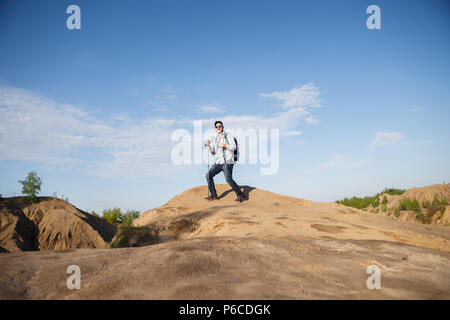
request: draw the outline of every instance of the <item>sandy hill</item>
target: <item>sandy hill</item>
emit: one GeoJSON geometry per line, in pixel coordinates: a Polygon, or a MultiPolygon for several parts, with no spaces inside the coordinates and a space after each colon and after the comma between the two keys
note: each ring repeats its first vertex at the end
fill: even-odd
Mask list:
{"type": "Polygon", "coordinates": [[[417,199],[421,205],[427,201],[431,203],[436,198],[443,200],[447,200],[450,204],[450,183],[448,184],[438,184],[422,187],[416,187],[406,190],[403,194],[399,195],[391,195],[383,193],[380,197],[381,201],[385,195],[388,201],[387,204],[387,208],[394,208],[399,206],[400,201],[406,198],[409,199],[417,199]]]}
{"type": "Polygon", "coordinates": [[[196,187],[179,194],[162,206],[145,212],[132,223],[136,226],[146,226],[158,230],[162,238],[196,238],[206,236],[225,236],[271,238],[301,236],[318,238],[329,237],[340,239],[401,241],[402,242],[450,252],[450,246],[443,235],[449,236],[450,228],[426,229],[415,225],[400,223],[394,223],[389,219],[366,212],[334,203],[315,202],[293,197],[286,196],[255,188],[245,187],[249,195],[250,200],[242,203],[235,202],[235,196],[227,185],[217,185],[217,192],[223,196],[220,200],[210,202],[203,200],[207,195],[207,190],[205,186],[196,187]]]}
{"type": "Polygon", "coordinates": [[[412,199],[416,198],[421,204],[426,201],[432,202],[436,196],[438,199],[444,199],[450,202],[450,183],[445,184],[436,184],[428,186],[422,187],[417,187],[411,188],[401,195],[397,196],[391,196],[391,202],[395,202],[401,199],[406,198],[412,199]]]}
{"type": "Polygon", "coordinates": [[[244,203],[235,202],[235,196],[228,185],[216,185],[220,200],[209,202],[204,199],[207,194],[206,186],[195,187],[175,196],[163,206],[147,211],[133,222],[140,230],[149,229],[156,238],[154,244],[142,247],[113,249],[79,249],[64,253],[53,251],[22,253],[8,253],[0,255],[0,298],[87,299],[328,299],[450,299],[450,228],[405,222],[332,203],[320,203],[282,195],[250,187],[244,187],[250,198],[244,203]],[[72,264],[79,265],[82,275],[81,290],[68,290],[66,268],[72,264]],[[381,290],[368,290],[367,285],[367,269],[370,265],[381,269],[381,290]]]}
{"type": "Polygon", "coordinates": [[[98,218],[80,210],[65,201],[51,197],[39,197],[37,202],[31,204],[25,197],[13,197],[3,199],[0,203],[0,252],[11,252],[41,250],[64,250],[78,248],[105,248],[116,232],[116,227],[98,218]]]}
{"type": "Polygon", "coordinates": [[[398,217],[393,214],[394,210],[400,207],[402,201],[406,199],[412,201],[417,200],[421,210],[421,214],[427,218],[425,223],[436,225],[450,226],[450,183],[447,184],[436,184],[428,186],[410,188],[400,195],[391,195],[384,193],[379,196],[379,200],[380,204],[377,208],[369,207],[369,211],[376,211],[381,214],[389,216],[392,218],[412,222],[423,223],[425,219],[420,219],[417,214],[411,210],[401,210],[398,217]],[[446,203],[446,205],[440,205],[439,208],[430,208],[434,201],[440,203],[446,203]],[[384,206],[382,205],[385,196],[387,202],[384,206]]]}

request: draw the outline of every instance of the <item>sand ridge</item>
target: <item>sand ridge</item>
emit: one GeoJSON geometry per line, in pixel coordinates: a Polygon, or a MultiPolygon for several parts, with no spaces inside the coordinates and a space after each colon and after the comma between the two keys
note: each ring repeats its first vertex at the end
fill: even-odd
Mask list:
{"type": "Polygon", "coordinates": [[[247,187],[242,188],[249,193],[249,200],[242,203],[235,202],[235,196],[228,185],[221,184],[216,186],[220,199],[210,202],[203,199],[207,194],[206,185],[190,189],[174,197],[163,206],[145,212],[134,221],[134,225],[139,226],[151,225],[170,232],[169,226],[175,222],[185,221],[196,227],[193,232],[180,233],[179,237],[187,239],[205,236],[222,236],[255,237],[263,238],[301,236],[317,238],[325,237],[339,239],[400,241],[406,243],[436,249],[446,252],[450,252],[450,228],[443,227],[422,225],[393,220],[387,217],[333,203],[321,203],[288,196],[280,195],[264,190],[247,187]]]}
{"type": "Polygon", "coordinates": [[[450,254],[449,249],[450,229],[446,227],[417,224],[397,220],[334,203],[322,203],[281,195],[251,187],[242,188],[249,194],[249,200],[242,203],[235,202],[235,196],[228,185],[217,185],[220,200],[209,202],[204,199],[207,194],[206,186],[198,186],[175,196],[164,205],[147,211],[134,221],[135,225],[153,229],[159,233],[159,243],[138,247],[114,249],[73,249],[66,251],[45,251],[6,253],[0,254],[0,299],[450,299],[450,254]],[[66,268],[73,263],[81,268],[81,290],[69,290],[66,285],[67,277],[66,268]],[[381,290],[368,290],[367,283],[369,266],[377,266],[381,271],[381,290]]]}
{"type": "Polygon", "coordinates": [[[105,248],[116,232],[116,227],[99,218],[85,212],[62,200],[51,197],[39,197],[37,203],[30,203],[23,197],[4,198],[0,203],[0,246],[3,250],[12,252],[40,250],[62,250],[78,248],[105,248]]]}

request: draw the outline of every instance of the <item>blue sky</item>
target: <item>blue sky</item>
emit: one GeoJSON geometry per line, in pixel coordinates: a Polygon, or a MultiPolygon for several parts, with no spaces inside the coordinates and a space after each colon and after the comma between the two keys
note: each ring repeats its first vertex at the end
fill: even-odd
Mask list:
{"type": "MultiPolygon", "coordinates": [[[[171,133],[181,127],[193,132],[192,120],[203,120],[205,129],[217,119],[225,120],[225,128],[270,125],[280,129],[280,162],[278,174],[265,177],[259,174],[260,165],[238,164],[234,170],[237,183],[317,201],[332,201],[348,196],[373,194],[388,186],[406,188],[450,181],[450,131],[448,123],[450,118],[450,26],[449,1],[138,1],[0,1],[0,194],[4,196],[21,195],[19,183],[31,169],[44,179],[41,195],[64,194],[76,206],[87,211],[111,208],[146,210],[163,204],[173,196],[189,188],[205,183],[206,164],[176,166],[170,162],[171,133]],[[81,8],[81,30],[68,30],[66,8],[75,3],[81,8]],[[381,30],[368,30],[366,8],[373,3],[381,8],[381,30]],[[304,113],[291,116],[292,112],[301,109],[304,113]]],[[[218,175],[215,183],[225,183],[223,175],[218,175]]]]}

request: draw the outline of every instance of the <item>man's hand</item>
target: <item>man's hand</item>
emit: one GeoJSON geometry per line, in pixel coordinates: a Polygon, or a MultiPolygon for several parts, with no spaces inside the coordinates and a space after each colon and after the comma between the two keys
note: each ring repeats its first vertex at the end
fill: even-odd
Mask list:
{"type": "Polygon", "coordinates": [[[226,144],[218,143],[219,147],[225,148],[229,148],[228,147],[226,144]]]}
{"type": "Polygon", "coordinates": [[[207,140],[205,144],[208,146],[210,145],[210,140],[207,140]]]}

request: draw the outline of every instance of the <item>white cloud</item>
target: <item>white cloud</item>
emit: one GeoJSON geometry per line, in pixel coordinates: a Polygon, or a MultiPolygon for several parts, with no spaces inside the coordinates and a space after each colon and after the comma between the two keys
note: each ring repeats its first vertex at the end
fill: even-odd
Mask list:
{"type": "MultiPolygon", "coordinates": [[[[0,92],[0,160],[19,160],[40,162],[50,165],[64,165],[71,166],[83,164],[92,167],[94,174],[100,174],[99,168],[105,167],[105,163],[111,164],[128,162],[129,167],[140,160],[143,175],[149,175],[159,170],[157,164],[162,159],[169,158],[171,144],[170,135],[176,121],[172,119],[158,118],[152,118],[140,120],[133,119],[122,113],[113,118],[113,124],[94,118],[82,109],[66,104],[60,104],[50,99],[36,95],[26,90],[1,86],[0,92]],[[133,162],[128,161],[134,157],[139,160],[133,162]]],[[[114,170],[109,173],[114,175],[114,170]]]]}
{"type": "Polygon", "coordinates": [[[318,124],[319,122],[319,120],[312,115],[311,115],[309,116],[304,120],[308,123],[311,124],[318,124]]]}
{"type": "Polygon", "coordinates": [[[317,87],[312,83],[308,83],[298,88],[294,88],[288,91],[275,92],[267,94],[265,93],[260,94],[260,96],[268,98],[273,98],[283,101],[282,105],[285,109],[298,108],[313,108],[320,107],[322,102],[319,98],[320,93],[317,87]]]}
{"type": "MultiPolygon", "coordinates": [[[[185,128],[192,132],[194,118],[176,118],[154,117],[143,119],[134,117],[128,113],[121,113],[114,116],[108,121],[70,104],[60,103],[27,90],[12,87],[0,86],[0,160],[15,160],[40,162],[50,166],[77,167],[84,172],[97,175],[126,177],[137,176],[146,177],[175,172],[182,169],[170,163],[170,152],[174,144],[170,138],[173,131],[179,128],[185,128]]],[[[311,115],[311,108],[318,106],[318,101],[310,97],[300,98],[300,94],[316,96],[318,90],[309,83],[298,90],[290,90],[297,95],[297,102],[286,104],[290,106],[271,116],[250,115],[246,114],[221,116],[226,128],[246,130],[250,128],[279,129],[282,136],[298,136],[302,132],[297,128],[301,121],[311,115]]],[[[212,126],[216,118],[203,119],[205,131],[208,124],[212,126]]],[[[171,93],[169,88],[165,93],[171,93]]],[[[218,107],[213,104],[208,107],[218,107]]]]}
{"type": "Polygon", "coordinates": [[[203,105],[198,107],[199,110],[205,113],[219,113],[223,111],[221,108],[215,105],[203,105]]]}
{"type": "Polygon", "coordinates": [[[376,136],[371,141],[372,146],[386,146],[395,144],[400,142],[403,141],[406,137],[405,135],[399,132],[389,132],[380,131],[372,133],[376,136]]]}
{"type": "MultiPolygon", "coordinates": [[[[271,116],[250,115],[246,114],[236,115],[228,115],[220,118],[226,129],[241,129],[246,130],[251,128],[258,129],[279,129],[281,135],[290,136],[302,134],[297,128],[302,119],[311,122],[318,121],[313,117],[312,112],[313,108],[320,107],[320,100],[316,98],[320,94],[318,89],[311,82],[299,88],[295,88],[289,91],[283,92],[276,92],[268,94],[259,94],[263,97],[273,97],[278,99],[279,96],[282,101],[295,100],[298,102],[287,102],[288,108],[284,107],[285,103],[283,103],[283,109],[279,112],[271,116]],[[290,97],[295,95],[296,99],[290,97]],[[309,121],[305,119],[309,117],[309,121]]],[[[192,128],[194,120],[202,120],[206,125],[210,124],[211,128],[217,118],[212,118],[196,119],[186,118],[179,121],[185,124],[192,128]]]]}
{"type": "Polygon", "coordinates": [[[271,123],[269,127],[279,128],[279,129],[284,130],[295,127],[301,119],[310,124],[317,124],[319,121],[312,113],[315,108],[321,107],[322,100],[319,99],[320,91],[313,83],[308,83],[300,87],[297,87],[287,91],[283,91],[268,93],[263,93],[259,96],[266,98],[273,98],[282,101],[282,106],[285,111],[281,112],[277,116],[273,117],[269,120],[271,123]]]}

